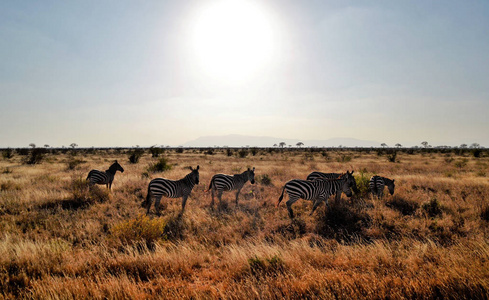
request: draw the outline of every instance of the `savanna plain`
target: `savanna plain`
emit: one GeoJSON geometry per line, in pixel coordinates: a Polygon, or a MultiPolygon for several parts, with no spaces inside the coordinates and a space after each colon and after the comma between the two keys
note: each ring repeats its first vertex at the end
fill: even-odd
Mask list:
{"type": "Polygon", "coordinates": [[[85,299],[145,299],[149,298],[184,299],[300,299],[307,298],[342,299],[413,298],[484,299],[489,296],[489,155],[486,151],[421,149],[193,149],[178,149],[145,149],[63,149],[43,151],[38,158],[32,157],[34,150],[4,150],[0,163],[0,298],[85,299]],[[359,191],[350,199],[343,195],[339,202],[330,197],[328,209],[323,203],[311,217],[312,201],[299,200],[292,207],[296,215],[294,221],[289,218],[284,200],[277,208],[276,203],[285,183],[293,178],[304,179],[313,171],[344,172],[353,170],[359,191]],[[146,196],[148,184],[152,178],[180,179],[199,164],[200,183],[194,187],[183,215],[179,216],[182,200],[163,198],[161,216],[156,215],[152,206],[149,216],[141,205],[146,196]],[[255,166],[255,184],[245,183],[236,208],[234,192],[224,192],[223,204],[210,208],[211,196],[206,190],[212,176],[218,173],[237,174],[255,166]],[[105,170],[117,159],[125,171],[117,173],[110,191],[103,186],[88,187],[85,179],[91,169],[105,170]],[[383,199],[378,199],[368,194],[368,181],[373,174],[395,179],[396,188],[393,196],[385,190],[383,199]]]}

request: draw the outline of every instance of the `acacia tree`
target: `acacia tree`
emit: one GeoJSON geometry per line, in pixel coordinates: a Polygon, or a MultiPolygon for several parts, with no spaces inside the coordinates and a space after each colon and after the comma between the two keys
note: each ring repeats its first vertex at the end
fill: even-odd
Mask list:
{"type": "Polygon", "coordinates": [[[300,148],[300,147],[304,145],[304,143],[300,142],[299,142],[295,145],[300,148]]]}
{"type": "Polygon", "coordinates": [[[401,148],[403,146],[399,143],[398,143],[394,145],[398,148],[401,148]]]}
{"type": "Polygon", "coordinates": [[[34,143],[30,143],[29,146],[34,149],[36,146],[34,143]]]}
{"type": "Polygon", "coordinates": [[[426,149],[428,146],[428,142],[426,141],[421,142],[421,143],[426,149]]]}
{"type": "Polygon", "coordinates": [[[386,143],[382,143],[381,146],[381,147],[386,148],[387,146],[387,144],[386,143]]]}
{"type": "Polygon", "coordinates": [[[285,142],[280,142],[279,145],[282,149],[286,144],[285,142]]]}
{"type": "Polygon", "coordinates": [[[73,143],[69,145],[73,148],[73,149],[78,146],[76,143],[73,143]]]}

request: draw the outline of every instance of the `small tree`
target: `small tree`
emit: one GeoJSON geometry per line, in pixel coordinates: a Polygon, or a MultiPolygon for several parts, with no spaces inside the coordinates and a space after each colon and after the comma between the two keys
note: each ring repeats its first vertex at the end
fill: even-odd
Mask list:
{"type": "Polygon", "coordinates": [[[76,143],[72,143],[71,142],[70,147],[72,147],[72,149],[76,148],[78,145],[76,143]]]}
{"type": "Polygon", "coordinates": [[[34,149],[36,146],[34,143],[30,143],[29,146],[34,149]]]}
{"type": "Polygon", "coordinates": [[[383,143],[380,145],[384,148],[388,147],[387,146],[387,144],[385,143],[383,143]]]}
{"type": "Polygon", "coordinates": [[[279,145],[282,149],[286,144],[285,142],[280,142],[279,145]]]}
{"type": "Polygon", "coordinates": [[[424,141],[420,143],[422,144],[424,148],[427,148],[429,143],[427,141],[424,141]]]}
{"type": "Polygon", "coordinates": [[[472,143],[470,147],[470,148],[477,149],[475,148],[480,148],[480,144],[476,143],[472,143]]]}
{"type": "Polygon", "coordinates": [[[44,145],[45,148],[48,148],[51,147],[47,144],[44,145]]]}
{"type": "Polygon", "coordinates": [[[295,145],[300,148],[300,147],[304,145],[304,143],[303,142],[299,142],[295,145]]]}
{"type": "Polygon", "coordinates": [[[461,143],[460,148],[464,149],[467,148],[467,144],[462,144],[461,143]]]}
{"type": "Polygon", "coordinates": [[[273,147],[277,147],[277,144],[274,144],[273,147]]]}
{"type": "Polygon", "coordinates": [[[398,148],[401,148],[403,146],[399,143],[398,143],[394,145],[398,148]]]}

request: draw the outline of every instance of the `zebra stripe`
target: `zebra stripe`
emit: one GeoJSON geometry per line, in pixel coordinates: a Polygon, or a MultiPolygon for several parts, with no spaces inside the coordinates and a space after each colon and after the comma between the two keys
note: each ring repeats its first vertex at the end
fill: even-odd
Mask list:
{"type": "Polygon", "coordinates": [[[245,183],[249,180],[251,184],[255,184],[254,175],[255,168],[252,169],[248,168],[249,169],[240,174],[229,175],[223,174],[217,174],[213,176],[209,184],[207,191],[211,190],[212,199],[211,206],[212,208],[214,205],[214,195],[216,190],[220,205],[222,202],[222,193],[225,191],[229,191],[236,190],[236,208],[238,205],[238,200],[239,194],[245,183]]]}
{"type": "Polygon", "coordinates": [[[121,166],[116,160],[105,172],[97,170],[94,169],[90,171],[86,179],[87,180],[89,180],[89,185],[92,186],[96,184],[100,185],[105,184],[107,188],[111,189],[111,186],[116,172],[119,171],[123,174],[124,170],[121,166]]]}
{"type": "Polygon", "coordinates": [[[160,215],[159,207],[162,196],[170,198],[177,198],[182,197],[182,210],[180,214],[183,214],[187,199],[191,192],[194,186],[199,183],[199,167],[198,165],[196,169],[189,168],[193,170],[183,178],[177,181],[161,178],[152,179],[148,186],[148,191],[146,199],[143,203],[143,207],[145,206],[147,210],[147,214],[149,214],[150,209],[153,199],[155,199],[155,209],[157,214],[160,215]]]}
{"type": "MultiPolygon", "coordinates": [[[[312,181],[319,178],[330,180],[333,179],[337,179],[344,174],[348,174],[346,173],[341,174],[339,173],[328,173],[318,172],[316,171],[311,173],[307,176],[307,180],[312,181]]],[[[350,172],[352,173],[348,173],[349,179],[350,186],[348,187],[352,188],[353,192],[357,194],[358,193],[359,193],[356,182],[352,174],[353,174],[354,171],[350,172]]]]}
{"type": "Polygon", "coordinates": [[[392,195],[394,194],[395,186],[394,180],[387,178],[379,176],[372,176],[369,182],[369,189],[372,194],[377,196],[380,200],[382,198],[383,194],[384,187],[387,186],[390,194],[392,195]]]}
{"type": "Polygon", "coordinates": [[[285,184],[280,197],[279,198],[277,205],[278,206],[282,200],[285,190],[289,196],[289,199],[286,203],[290,218],[294,219],[294,216],[291,205],[300,199],[309,200],[313,200],[313,207],[311,212],[311,216],[319,204],[324,201],[328,206],[328,198],[333,194],[339,194],[343,191],[350,198],[352,193],[349,186],[351,183],[349,177],[352,173],[347,172],[347,173],[339,178],[331,180],[317,179],[313,181],[294,179],[289,181],[285,184]]]}

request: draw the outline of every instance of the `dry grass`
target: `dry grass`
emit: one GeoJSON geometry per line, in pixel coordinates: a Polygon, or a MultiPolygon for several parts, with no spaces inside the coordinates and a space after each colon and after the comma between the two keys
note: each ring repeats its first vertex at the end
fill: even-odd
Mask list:
{"type": "Polygon", "coordinates": [[[128,153],[112,150],[73,156],[69,153],[47,154],[41,164],[25,165],[19,155],[0,161],[0,298],[112,299],[128,298],[141,299],[157,297],[162,298],[286,299],[311,298],[369,299],[374,298],[439,298],[478,299],[487,298],[489,286],[489,181],[486,175],[489,158],[426,153],[398,154],[394,164],[376,153],[344,152],[311,153],[304,151],[270,153],[258,148],[255,154],[241,158],[237,151],[229,156],[225,150],[206,151],[186,150],[182,154],[169,149],[163,154],[171,168],[163,173],[148,172],[148,167],[159,161],[146,152],[135,165],[128,162],[128,153]],[[312,171],[343,172],[353,168],[360,189],[365,192],[365,182],[373,173],[396,179],[396,193],[381,200],[375,199],[364,193],[337,203],[332,200],[328,211],[321,207],[310,217],[311,202],[302,200],[292,206],[298,217],[291,223],[284,205],[274,207],[284,183],[293,178],[305,178],[312,171]],[[179,218],[181,199],[163,199],[162,216],[145,216],[142,204],[150,178],[160,177],[179,179],[189,172],[186,167],[200,165],[200,184],[194,188],[183,216],[179,218]],[[210,194],[204,192],[213,173],[240,173],[249,167],[256,167],[257,183],[253,187],[248,183],[241,192],[239,207],[235,209],[233,193],[224,193],[222,212],[210,209],[210,194]],[[126,171],[116,174],[111,193],[102,187],[89,190],[83,181],[91,168],[105,169],[117,158],[126,171]]]}

